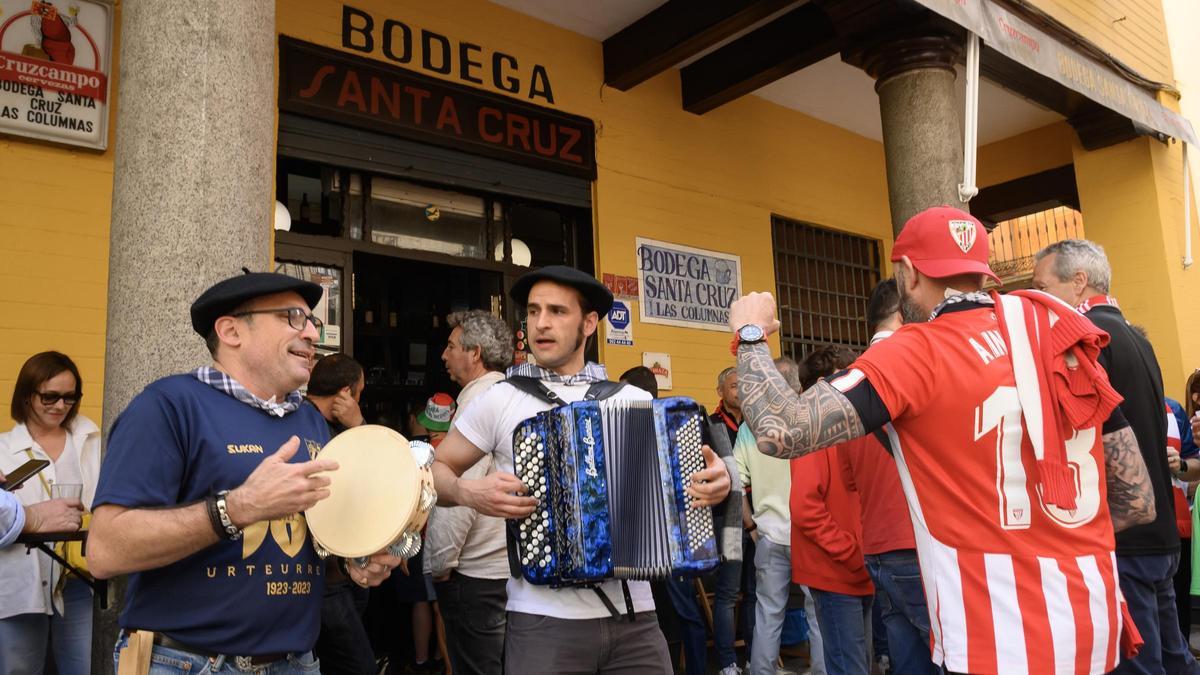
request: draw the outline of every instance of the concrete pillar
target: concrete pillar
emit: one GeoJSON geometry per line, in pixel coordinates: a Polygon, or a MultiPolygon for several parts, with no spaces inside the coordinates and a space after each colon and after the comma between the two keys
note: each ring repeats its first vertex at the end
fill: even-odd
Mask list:
{"type": "MultiPolygon", "coordinates": [[[[215,0],[182,3],[171,0],[141,0],[123,3],[109,275],[104,409],[105,436],[126,404],[152,380],[210,362],[202,340],[191,331],[188,306],[212,282],[236,273],[243,264],[258,272],[269,267],[274,186],[275,134],[275,3],[271,1],[215,0]]],[[[111,673],[117,615],[124,596],[124,582],[111,591],[111,610],[96,613],[93,641],[93,673],[111,673]]]]}
{"type": "Polygon", "coordinates": [[[890,207],[894,233],[898,233],[911,216],[928,207],[946,204],[967,210],[967,205],[959,201],[957,186],[961,182],[963,156],[961,114],[954,83],[956,75],[953,67],[962,49],[961,38],[939,33],[892,38],[865,49],[861,56],[862,66],[876,81],[881,113],[890,207]]]}

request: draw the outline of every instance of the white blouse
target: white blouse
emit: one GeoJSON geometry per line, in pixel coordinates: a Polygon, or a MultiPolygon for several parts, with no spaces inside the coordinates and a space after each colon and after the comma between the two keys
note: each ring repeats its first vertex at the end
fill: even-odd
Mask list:
{"type": "MultiPolygon", "coordinates": [[[[61,593],[54,593],[63,569],[40,550],[27,553],[25,545],[13,544],[0,551],[0,619],[22,614],[51,614],[54,608],[63,611],[61,593]]],[[[83,504],[90,509],[98,478],[100,462],[100,429],[89,419],[79,414],[71,423],[63,453],[59,459],[27,482],[14,493],[26,506],[50,499],[47,486],[58,482],[83,484],[83,504]]],[[[50,459],[39,445],[33,441],[25,424],[18,424],[12,430],[0,434],[0,471],[8,473],[33,458],[50,459]]]]}

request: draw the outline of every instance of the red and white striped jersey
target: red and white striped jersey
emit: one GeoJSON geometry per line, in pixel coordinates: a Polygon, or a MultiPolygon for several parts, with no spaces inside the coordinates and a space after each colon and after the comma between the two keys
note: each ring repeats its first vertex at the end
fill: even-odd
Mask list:
{"type": "MultiPolygon", "coordinates": [[[[1187,484],[1176,477],[1172,476],[1172,495],[1175,503],[1176,523],[1177,530],[1181,538],[1188,539],[1192,537],[1192,516],[1189,503],[1186,496],[1187,484]]],[[[1172,448],[1177,452],[1182,451],[1182,441],[1178,421],[1169,405],[1165,407],[1167,419],[1167,447],[1172,448]]]]}
{"type": "Polygon", "coordinates": [[[1182,447],[1181,436],[1180,430],[1178,425],[1178,421],[1175,417],[1173,412],[1169,406],[1165,406],[1165,410],[1167,417],[1167,431],[1168,447],[1173,448],[1177,451],[1181,451],[1182,447]]]}
{"type": "Polygon", "coordinates": [[[1067,441],[1067,459],[1077,492],[1076,509],[1068,510],[1041,503],[1036,460],[1025,429],[1010,359],[991,306],[969,305],[949,308],[931,322],[906,326],[867,351],[847,372],[830,383],[844,392],[867,385],[880,397],[893,423],[885,427],[899,469],[914,528],[931,621],[932,659],[950,671],[985,674],[1046,673],[1073,675],[1107,672],[1117,666],[1122,602],[1117,581],[1114,536],[1107,505],[1101,429],[1092,427],[1067,441]]]}

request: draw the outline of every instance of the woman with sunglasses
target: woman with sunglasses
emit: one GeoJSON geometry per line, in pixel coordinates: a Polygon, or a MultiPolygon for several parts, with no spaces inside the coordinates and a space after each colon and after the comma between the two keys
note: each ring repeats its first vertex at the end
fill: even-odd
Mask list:
{"type": "MultiPolygon", "coordinates": [[[[60,497],[81,510],[90,506],[98,478],[100,461],[100,430],[90,419],[78,414],[83,385],[76,364],[63,353],[48,351],[29,357],[18,374],[11,403],[11,417],[18,423],[10,431],[0,434],[0,472],[8,473],[31,459],[49,460],[52,464],[22,486],[16,494],[26,506],[60,497]]],[[[42,551],[26,553],[25,546],[12,546],[0,552],[0,674],[42,674],[50,649],[59,675],[89,674],[90,670],[92,596],[90,588],[78,577],[67,572],[42,551]]]]}

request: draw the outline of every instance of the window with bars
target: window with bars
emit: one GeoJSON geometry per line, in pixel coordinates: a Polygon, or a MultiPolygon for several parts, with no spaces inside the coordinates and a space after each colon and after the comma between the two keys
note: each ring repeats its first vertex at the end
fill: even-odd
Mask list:
{"type": "Polygon", "coordinates": [[[783,353],[799,361],[816,346],[839,345],[862,351],[868,346],[870,337],[867,333],[866,309],[871,291],[881,278],[881,255],[878,241],[780,217],[772,216],[772,234],[783,353]]]}

